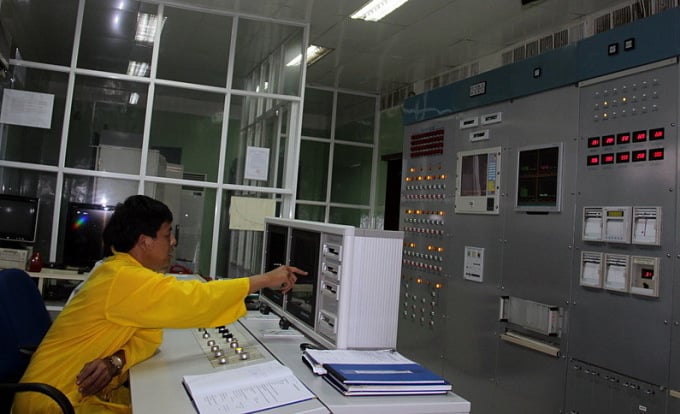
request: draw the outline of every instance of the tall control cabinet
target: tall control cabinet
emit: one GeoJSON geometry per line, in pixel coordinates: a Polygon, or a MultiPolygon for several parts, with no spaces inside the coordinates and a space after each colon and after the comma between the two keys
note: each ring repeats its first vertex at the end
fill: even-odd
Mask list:
{"type": "Polygon", "coordinates": [[[449,378],[456,392],[472,402],[476,414],[577,413],[680,413],[680,300],[678,207],[680,188],[678,134],[680,111],[680,8],[673,9],[548,53],[464,80],[407,100],[404,105],[405,134],[400,228],[405,232],[397,350],[449,378]]]}
{"type": "Polygon", "coordinates": [[[310,273],[306,276],[300,276],[293,290],[284,296],[278,290],[264,289],[261,296],[276,312],[289,319],[294,326],[327,348],[347,349],[352,348],[395,348],[396,341],[403,232],[361,229],[350,226],[267,217],[266,222],[263,261],[263,273],[283,264],[293,265],[310,273]]]}

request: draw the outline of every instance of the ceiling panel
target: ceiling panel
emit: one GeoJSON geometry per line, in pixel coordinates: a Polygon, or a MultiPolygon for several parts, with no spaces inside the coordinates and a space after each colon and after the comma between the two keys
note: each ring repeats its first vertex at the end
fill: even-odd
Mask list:
{"type": "MultiPolygon", "coordinates": [[[[535,39],[573,25],[583,17],[632,2],[619,0],[541,0],[529,6],[521,6],[521,0],[412,0],[379,23],[351,20],[349,15],[367,0],[161,0],[165,4],[191,8],[195,10],[246,14],[310,25],[310,41],[335,50],[308,69],[307,81],[313,84],[372,92],[380,92],[438,75],[456,66],[486,59],[520,42],[535,39]]],[[[198,34],[190,40],[197,45],[215,45],[208,33],[198,34]]],[[[49,27],[51,15],[37,13],[33,27],[49,27]]],[[[5,4],[24,4],[23,0],[5,0],[5,4]]],[[[54,0],[32,0],[31,4],[35,3],[46,4],[54,0]]],[[[255,32],[254,37],[268,35],[255,32]]],[[[113,57],[116,51],[109,51],[113,57]]],[[[78,2],[70,0],[69,4],[78,2]]]]}

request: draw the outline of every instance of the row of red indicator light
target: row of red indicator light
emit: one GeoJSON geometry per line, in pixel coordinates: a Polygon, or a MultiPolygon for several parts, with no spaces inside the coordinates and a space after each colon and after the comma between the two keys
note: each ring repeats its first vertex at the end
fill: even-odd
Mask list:
{"type": "MultiPolygon", "coordinates": [[[[664,160],[664,148],[647,149],[610,153],[587,155],[587,166],[603,165],[636,162],[664,160]]],[[[588,148],[606,147],[616,145],[623,145],[631,143],[638,143],[648,141],[664,140],[665,136],[664,128],[657,128],[655,129],[636,131],[632,133],[627,132],[615,134],[605,135],[601,137],[589,137],[587,144],[588,148]]]]}
{"type": "Polygon", "coordinates": [[[665,132],[663,127],[655,129],[636,131],[631,134],[627,132],[616,134],[605,135],[601,137],[590,137],[587,144],[588,148],[602,147],[616,145],[621,145],[625,144],[649,141],[661,140],[665,138],[665,132]]]}
{"type": "Polygon", "coordinates": [[[663,160],[664,158],[664,148],[656,148],[658,149],[643,150],[639,150],[628,152],[609,153],[597,155],[589,155],[587,159],[587,165],[589,166],[625,163],[632,162],[652,161],[663,160]]]}

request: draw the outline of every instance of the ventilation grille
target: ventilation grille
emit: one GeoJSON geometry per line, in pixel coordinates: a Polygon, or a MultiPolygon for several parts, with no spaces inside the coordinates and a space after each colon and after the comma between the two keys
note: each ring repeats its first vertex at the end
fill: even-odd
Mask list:
{"type": "MultiPolygon", "coordinates": [[[[678,7],[680,0],[634,0],[626,2],[606,11],[586,17],[577,24],[548,35],[526,41],[519,45],[514,45],[500,53],[499,66],[505,66],[545,52],[553,49],[557,49],[580,41],[587,37],[604,32],[663,11],[671,8],[678,7]]],[[[471,64],[461,66],[423,81],[423,91],[417,91],[413,84],[392,91],[381,96],[381,108],[386,109],[396,106],[401,105],[406,97],[415,92],[420,93],[464,79],[479,74],[480,63],[478,61],[471,64]]],[[[484,70],[494,69],[488,67],[484,70]]]]}
{"type": "Polygon", "coordinates": [[[551,50],[555,47],[555,44],[554,35],[550,35],[545,37],[541,38],[539,43],[540,53],[542,53],[551,50]]]}
{"type": "MultiPolygon", "coordinates": [[[[182,172],[182,178],[186,180],[199,181],[206,181],[208,176],[204,173],[182,172]]],[[[201,187],[197,187],[188,185],[182,185],[182,189],[186,190],[197,191],[201,191],[205,190],[201,187]]]]}
{"type": "Polygon", "coordinates": [[[595,34],[598,34],[607,31],[611,29],[611,14],[609,13],[607,14],[599,17],[595,19],[594,20],[594,30],[595,34]]]}
{"type": "Polygon", "coordinates": [[[530,57],[537,56],[539,53],[539,45],[538,41],[532,41],[534,42],[527,43],[525,50],[525,55],[528,59],[530,57]]]}

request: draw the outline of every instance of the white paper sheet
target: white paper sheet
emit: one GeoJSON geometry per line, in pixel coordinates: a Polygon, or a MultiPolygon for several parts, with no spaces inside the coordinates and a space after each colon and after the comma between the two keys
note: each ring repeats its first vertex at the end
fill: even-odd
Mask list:
{"type": "Polygon", "coordinates": [[[201,375],[185,376],[184,381],[185,385],[190,391],[195,404],[201,414],[215,414],[246,413],[264,410],[314,398],[314,396],[288,368],[275,361],[268,361],[258,364],[201,375]]]}
{"type": "Polygon", "coordinates": [[[246,155],[245,170],[244,175],[245,179],[262,180],[266,181],[268,177],[269,155],[270,150],[267,148],[248,146],[247,148],[246,155]]]}
{"type": "Polygon", "coordinates": [[[10,89],[4,89],[3,94],[2,106],[0,110],[0,123],[42,128],[47,129],[51,128],[51,123],[54,99],[54,94],[49,94],[32,92],[10,89]]]}

